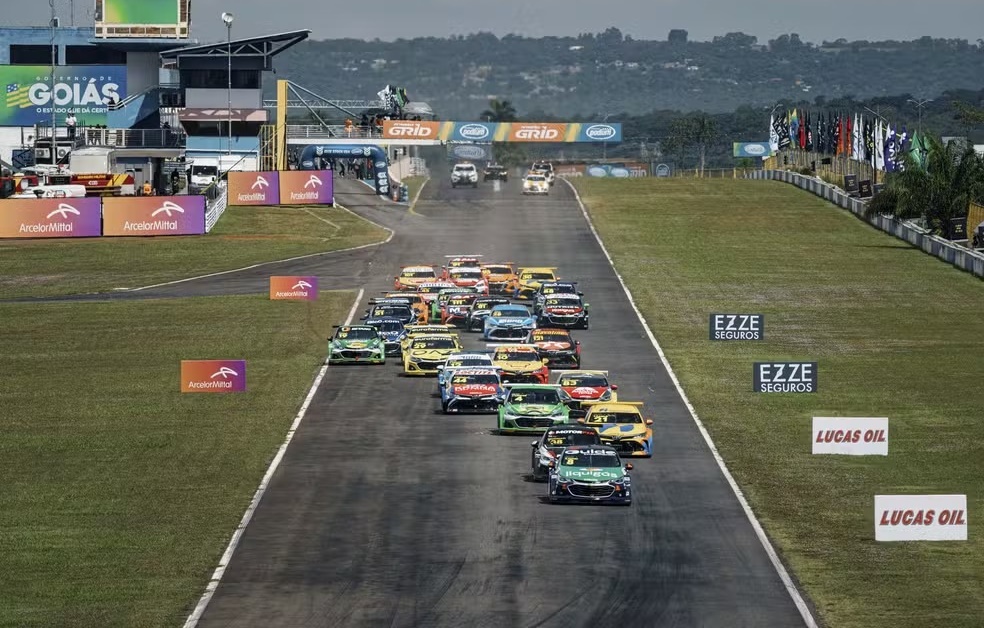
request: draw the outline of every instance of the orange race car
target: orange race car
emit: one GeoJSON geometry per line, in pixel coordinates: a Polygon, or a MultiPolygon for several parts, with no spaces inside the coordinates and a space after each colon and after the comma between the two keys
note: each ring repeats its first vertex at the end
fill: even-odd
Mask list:
{"type": "Polygon", "coordinates": [[[490,294],[512,294],[518,287],[519,280],[515,270],[515,264],[511,262],[482,264],[480,268],[487,281],[490,294]]]}
{"type": "Polygon", "coordinates": [[[407,266],[401,267],[401,271],[399,275],[394,277],[394,286],[395,290],[416,290],[417,286],[424,283],[436,281],[438,278],[438,274],[434,266],[430,265],[419,265],[415,266],[407,266]]]}

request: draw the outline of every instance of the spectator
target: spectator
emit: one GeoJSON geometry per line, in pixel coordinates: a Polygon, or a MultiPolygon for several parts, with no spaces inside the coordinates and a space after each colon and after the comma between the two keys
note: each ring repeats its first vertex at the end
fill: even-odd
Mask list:
{"type": "Polygon", "coordinates": [[[339,159],[337,163],[338,169],[338,173],[340,177],[344,177],[345,175],[345,165],[343,160],[339,159]]]}
{"type": "Polygon", "coordinates": [[[357,179],[363,179],[363,170],[364,166],[361,162],[355,165],[355,174],[357,179]]]}
{"type": "Polygon", "coordinates": [[[76,136],[76,130],[77,120],[72,110],[69,110],[67,117],[66,115],[65,123],[67,130],[69,139],[74,140],[76,136]]]}
{"type": "Polygon", "coordinates": [[[149,180],[144,182],[143,187],[143,196],[149,196],[153,195],[153,191],[152,186],[149,180]]]}

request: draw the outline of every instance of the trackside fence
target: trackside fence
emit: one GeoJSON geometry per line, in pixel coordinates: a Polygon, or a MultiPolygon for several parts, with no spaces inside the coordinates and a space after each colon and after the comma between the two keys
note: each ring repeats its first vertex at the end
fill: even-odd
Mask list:
{"type": "Polygon", "coordinates": [[[850,211],[857,217],[879,229],[911,244],[927,253],[932,255],[980,278],[984,278],[984,254],[965,248],[933,234],[908,221],[902,221],[886,215],[865,216],[866,202],[850,196],[842,190],[820,179],[784,170],[761,170],[745,174],[746,178],[776,180],[791,184],[814,194],[850,211]]]}
{"type": "Polygon", "coordinates": [[[222,181],[207,188],[204,192],[206,199],[205,232],[209,233],[224,213],[228,205],[228,185],[227,181],[222,181]]]}

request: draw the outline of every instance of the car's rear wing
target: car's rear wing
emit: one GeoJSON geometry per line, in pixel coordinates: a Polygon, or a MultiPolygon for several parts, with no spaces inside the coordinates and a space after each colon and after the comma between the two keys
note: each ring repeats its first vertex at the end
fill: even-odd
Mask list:
{"type": "Polygon", "coordinates": [[[638,401],[622,401],[620,400],[616,402],[608,401],[582,401],[581,406],[600,405],[625,405],[641,407],[641,406],[645,405],[644,402],[638,401]]]}

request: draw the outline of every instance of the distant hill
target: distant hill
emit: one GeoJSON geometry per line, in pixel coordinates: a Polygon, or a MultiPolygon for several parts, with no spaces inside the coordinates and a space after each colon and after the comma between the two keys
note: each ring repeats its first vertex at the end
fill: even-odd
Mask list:
{"type": "Polygon", "coordinates": [[[411,100],[428,102],[442,118],[472,118],[494,97],[510,99],[521,115],[530,112],[546,112],[565,117],[595,113],[638,114],[663,109],[726,112],[743,105],[764,106],[776,103],[848,96],[867,98],[908,93],[925,98],[952,89],[980,89],[984,84],[984,42],[924,37],[915,41],[851,42],[840,40],[811,45],[792,33],[761,44],[752,36],[734,32],[704,43],[687,41],[686,31],[673,30],[667,41],[634,40],[611,27],[603,33],[564,37],[531,38],[509,35],[500,38],[488,33],[446,38],[421,38],[391,42],[342,39],[304,42],[278,57],[278,78],[287,78],[332,99],[372,98],[386,83],[405,87],[411,100]]]}

